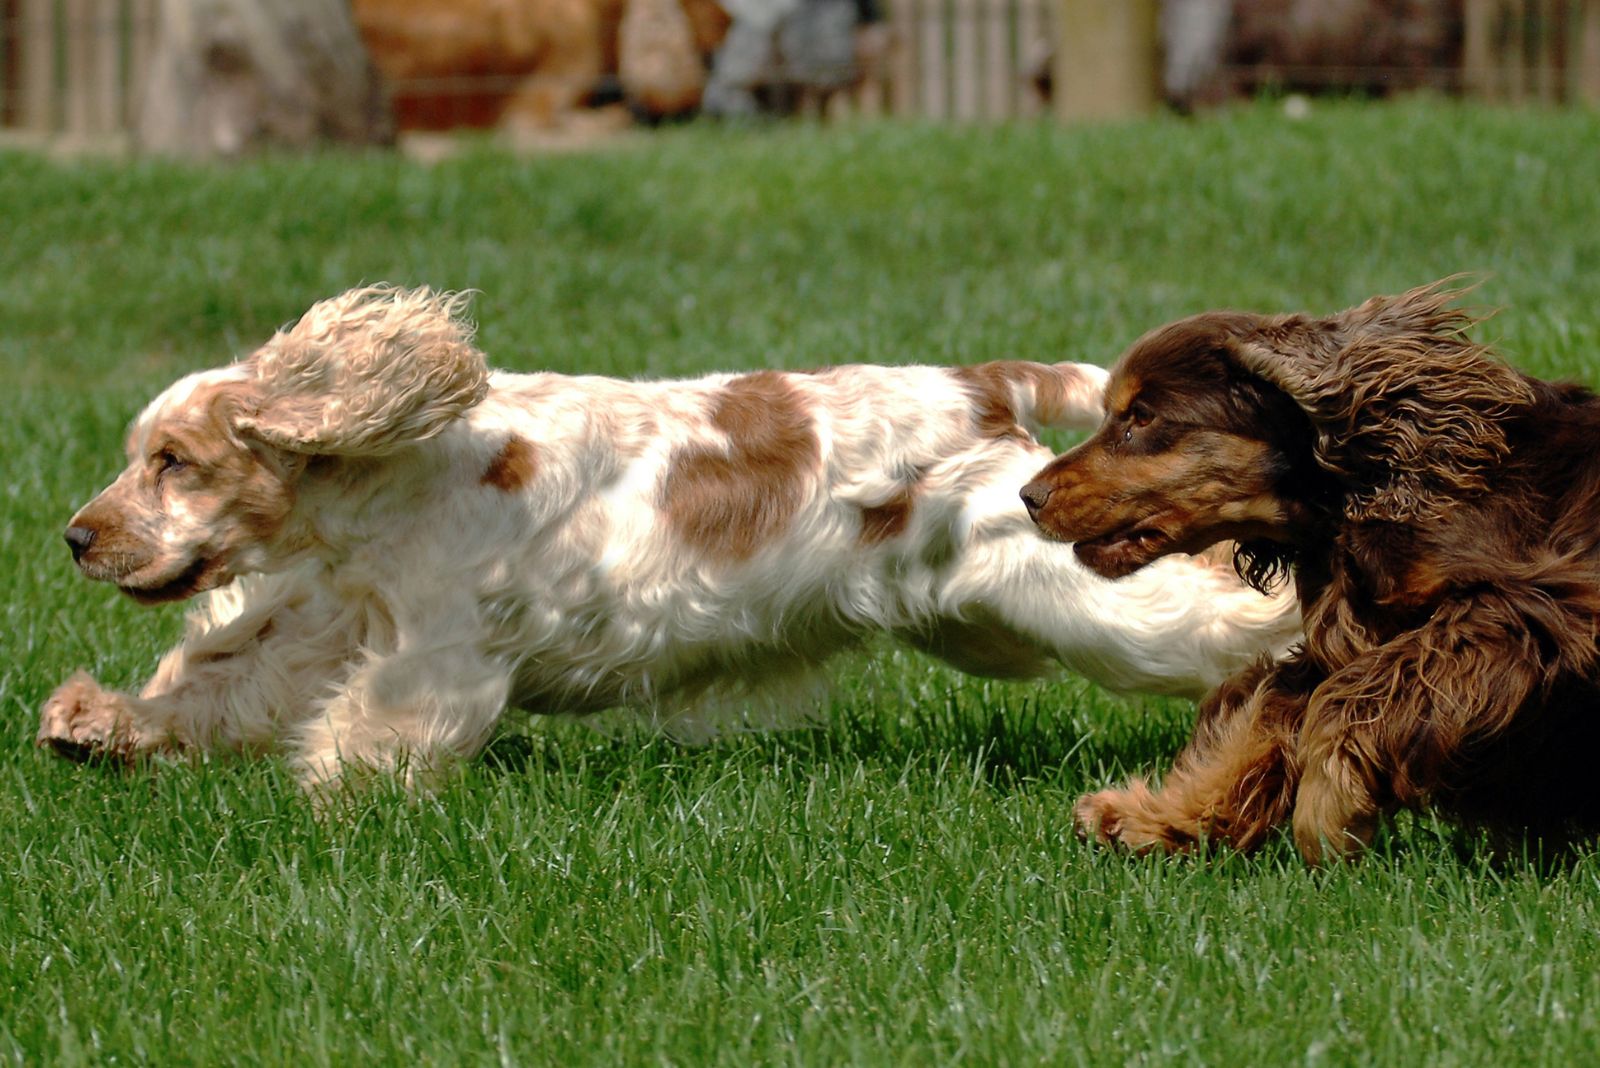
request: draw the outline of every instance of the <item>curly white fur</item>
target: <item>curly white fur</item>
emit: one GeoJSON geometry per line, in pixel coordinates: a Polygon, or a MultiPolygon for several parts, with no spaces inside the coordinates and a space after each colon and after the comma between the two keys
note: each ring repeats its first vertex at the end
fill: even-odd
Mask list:
{"type": "Polygon", "coordinates": [[[754,692],[782,690],[841,649],[886,632],[976,674],[1026,678],[1064,665],[1114,689],[1196,694],[1299,633],[1293,598],[1258,596],[1221,565],[1172,557],[1117,583],[1095,577],[1063,546],[1039,538],[1016,492],[1051,454],[1023,428],[1038,419],[1086,428],[1099,422],[1104,371],[1087,365],[1008,362],[970,368],[843,366],[811,374],[767,372],[662,382],[486,373],[454,296],[373,286],[323,302],[243,363],[182,379],[146,408],[129,435],[129,469],[75,517],[67,535],[83,570],[147,601],[200,594],[184,637],[137,697],[108,692],[82,674],[62,686],[42,711],[41,744],[132,753],[167,747],[286,748],[311,784],[335,779],[347,765],[424,768],[479,751],[508,707],[567,714],[630,706],[691,737],[750,720],[754,692]]]}

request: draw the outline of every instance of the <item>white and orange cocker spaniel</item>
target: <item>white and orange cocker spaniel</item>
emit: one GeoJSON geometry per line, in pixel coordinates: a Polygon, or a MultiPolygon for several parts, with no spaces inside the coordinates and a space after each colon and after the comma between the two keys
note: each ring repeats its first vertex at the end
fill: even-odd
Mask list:
{"type": "Polygon", "coordinates": [[[969,368],[842,366],[811,373],[761,371],[670,382],[488,372],[456,295],[373,286],[324,300],[242,362],[185,377],[156,398],[132,425],[126,471],[74,516],[65,534],[81,570],[147,603],[200,596],[183,637],[137,696],[108,691],[80,672],[43,706],[39,742],[69,755],[187,749],[286,750],[309,786],[335,781],[346,767],[404,768],[408,776],[480,750],[508,707],[569,714],[632,706],[683,735],[750,721],[755,694],[780,691],[842,649],[885,632],[971,673],[1031,677],[1063,665],[1114,689],[1197,694],[1300,633],[1293,597],[1258,595],[1219,563],[1175,556],[1115,583],[1096,576],[1034,530],[1017,491],[1052,455],[1026,427],[1098,425],[1105,371],[1086,365],[1002,361],[969,368]]]}

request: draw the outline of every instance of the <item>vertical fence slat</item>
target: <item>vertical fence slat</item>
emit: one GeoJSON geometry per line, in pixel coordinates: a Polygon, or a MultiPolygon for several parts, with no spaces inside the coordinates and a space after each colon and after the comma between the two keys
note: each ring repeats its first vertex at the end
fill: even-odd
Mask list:
{"type": "Polygon", "coordinates": [[[1144,113],[1154,108],[1158,100],[1157,81],[1158,22],[1156,0],[1057,0],[1056,65],[1053,79],[1055,115],[1064,121],[1109,119],[1144,113]]]}
{"type": "Polygon", "coordinates": [[[17,34],[15,0],[0,0],[0,127],[13,125],[17,122],[16,111],[19,92],[17,82],[17,34]]]}
{"type": "Polygon", "coordinates": [[[980,10],[982,30],[984,79],[983,114],[988,119],[996,121],[1011,117],[1011,90],[1015,77],[1011,56],[1009,27],[1011,10],[1014,6],[1013,0],[986,0],[980,10]]]}
{"type": "Polygon", "coordinates": [[[91,119],[90,110],[94,72],[91,59],[92,36],[89,27],[92,14],[92,0],[64,0],[65,30],[65,77],[63,87],[64,128],[70,133],[81,136],[89,132],[91,119]]]}
{"type": "Polygon", "coordinates": [[[128,65],[122,120],[128,129],[137,121],[137,113],[148,76],[155,39],[156,0],[130,0],[128,10],[128,30],[129,34],[128,65]]]}
{"type": "Polygon", "coordinates": [[[1559,10],[1567,0],[1537,0],[1534,18],[1537,44],[1536,62],[1536,75],[1537,95],[1541,102],[1551,104],[1560,100],[1561,82],[1560,72],[1561,68],[1560,55],[1561,18],[1559,10]]]}
{"type": "Polygon", "coordinates": [[[1578,39],[1571,51],[1577,57],[1578,75],[1576,81],[1576,92],[1578,99],[1592,105],[1600,105],[1600,0],[1582,0],[1581,10],[1576,19],[1578,25],[1576,31],[1578,39]]]}
{"type": "Polygon", "coordinates": [[[1515,103],[1521,103],[1526,100],[1528,88],[1528,69],[1527,6],[1525,0],[1505,0],[1504,30],[1504,43],[1501,51],[1503,75],[1506,97],[1515,103]]]}
{"type": "Polygon", "coordinates": [[[979,27],[979,0],[952,0],[952,17],[953,46],[952,69],[954,80],[954,117],[962,121],[971,121],[980,117],[980,96],[982,77],[980,68],[979,27]]]}
{"type": "Polygon", "coordinates": [[[1493,60],[1492,39],[1496,6],[1495,0],[1466,0],[1463,15],[1463,82],[1468,92],[1483,99],[1493,99],[1497,88],[1493,75],[1493,60]]]}
{"type": "MultiPolygon", "coordinates": [[[[1045,18],[1046,6],[1055,0],[1017,0],[1016,13],[1016,41],[1014,51],[1019,72],[1024,71],[1031,77],[1034,65],[1045,61],[1051,50],[1052,36],[1045,18]]],[[[1037,116],[1043,108],[1043,102],[1029,87],[1018,93],[1020,115],[1030,117],[1037,116]]]]}
{"type": "Polygon", "coordinates": [[[917,41],[917,62],[919,81],[918,112],[925,117],[945,118],[948,110],[944,91],[948,83],[947,70],[945,0],[924,0],[919,4],[918,21],[915,29],[917,41]]]}
{"type": "Polygon", "coordinates": [[[909,117],[916,114],[916,60],[917,42],[911,34],[915,25],[916,6],[913,0],[889,0],[888,6],[890,39],[889,72],[889,104],[893,114],[900,117],[909,117]]]}
{"type": "Polygon", "coordinates": [[[20,99],[18,109],[20,124],[24,129],[35,132],[46,132],[54,129],[58,121],[56,111],[57,64],[55,8],[54,0],[22,0],[19,8],[20,16],[17,27],[20,39],[18,51],[20,99]]]}
{"type": "Polygon", "coordinates": [[[121,0],[95,0],[90,25],[91,66],[94,71],[93,94],[90,105],[90,121],[94,133],[102,135],[113,135],[121,129],[122,99],[124,94],[122,49],[124,28],[121,20],[121,0]]]}

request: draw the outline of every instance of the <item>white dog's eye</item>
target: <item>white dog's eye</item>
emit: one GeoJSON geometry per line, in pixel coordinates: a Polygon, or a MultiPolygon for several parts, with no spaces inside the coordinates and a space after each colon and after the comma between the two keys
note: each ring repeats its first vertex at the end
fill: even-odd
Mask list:
{"type": "Polygon", "coordinates": [[[181,458],[170,449],[164,449],[156,454],[155,460],[158,466],[157,476],[158,480],[162,477],[173,472],[181,470],[187,466],[187,462],[181,458]]]}

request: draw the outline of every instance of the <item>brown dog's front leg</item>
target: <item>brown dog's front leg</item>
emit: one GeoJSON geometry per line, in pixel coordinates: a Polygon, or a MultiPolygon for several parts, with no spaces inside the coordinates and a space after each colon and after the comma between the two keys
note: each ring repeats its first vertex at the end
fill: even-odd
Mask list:
{"type": "Polygon", "coordinates": [[[1319,687],[1307,710],[1299,748],[1304,769],[1293,813],[1295,839],[1308,864],[1348,857],[1366,848],[1382,811],[1396,806],[1417,807],[1468,782],[1459,781],[1471,764],[1464,754],[1479,753],[1506,733],[1530,701],[1561,675],[1593,671],[1594,607],[1573,592],[1548,588],[1563,575],[1555,568],[1526,584],[1516,583],[1439,605],[1426,623],[1353,660],[1319,687]]]}
{"type": "Polygon", "coordinates": [[[1137,779],[1121,789],[1105,790],[1083,797],[1074,808],[1079,830],[1100,840],[1139,851],[1190,849],[1206,841],[1223,842],[1243,851],[1255,848],[1288,814],[1297,776],[1293,743],[1308,695],[1304,669],[1296,661],[1254,666],[1225,683],[1203,704],[1195,737],[1156,791],[1137,779]]]}

